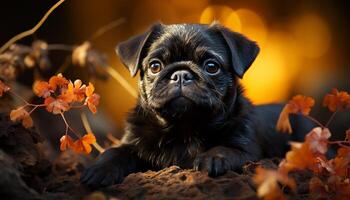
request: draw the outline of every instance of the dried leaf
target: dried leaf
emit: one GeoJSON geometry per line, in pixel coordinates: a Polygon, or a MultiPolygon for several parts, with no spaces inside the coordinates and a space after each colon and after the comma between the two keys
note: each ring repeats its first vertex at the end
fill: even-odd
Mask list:
{"type": "Polygon", "coordinates": [[[76,141],[75,141],[74,145],[74,149],[73,150],[77,153],[82,153],[89,154],[92,150],[91,144],[95,143],[96,142],[96,138],[95,137],[92,133],[88,133],[81,138],[76,141]]]}
{"type": "Polygon", "coordinates": [[[45,81],[35,81],[33,85],[33,90],[34,94],[38,96],[39,97],[47,98],[48,97],[54,92],[51,88],[49,84],[45,81]]]}
{"type": "Polygon", "coordinates": [[[309,144],[309,146],[312,151],[317,153],[324,154],[327,152],[328,148],[328,139],[330,138],[331,134],[328,128],[321,129],[323,128],[320,127],[315,127],[310,133],[306,135],[305,140],[305,142],[309,144]]]}
{"type": "Polygon", "coordinates": [[[52,89],[52,90],[56,90],[58,86],[59,87],[64,87],[64,88],[68,87],[69,81],[65,78],[61,75],[63,74],[59,74],[55,76],[50,77],[49,84],[52,89]]]}
{"type": "Polygon", "coordinates": [[[65,101],[59,98],[56,99],[52,97],[47,97],[49,98],[46,98],[44,103],[46,107],[47,111],[52,112],[54,114],[60,114],[64,112],[69,110],[70,108],[69,104],[65,101]]]}
{"type": "Polygon", "coordinates": [[[98,94],[95,93],[93,94],[92,95],[87,97],[85,103],[85,105],[87,105],[90,111],[95,114],[97,111],[97,107],[99,103],[100,97],[98,94]]]}
{"type": "Polygon", "coordinates": [[[285,199],[285,198],[282,191],[281,191],[278,183],[288,186],[292,189],[295,190],[296,186],[295,181],[287,176],[287,175],[275,170],[271,170],[265,169],[260,166],[256,168],[256,173],[254,177],[253,176],[253,180],[258,186],[257,193],[258,197],[263,198],[267,200],[276,200],[285,199]]]}
{"type": "Polygon", "coordinates": [[[26,128],[29,128],[33,126],[33,121],[28,112],[22,107],[19,108],[11,111],[10,116],[11,121],[17,122],[15,121],[21,121],[22,125],[26,128]]]}
{"type": "Polygon", "coordinates": [[[6,92],[10,90],[10,87],[5,84],[5,83],[0,80],[0,97],[6,92]]]}
{"type": "Polygon", "coordinates": [[[338,91],[336,88],[332,89],[331,93],[327,94],[324,98],[323,102],[323,106],[328,108],[330,111],[334,112],[338,111],[336,110],[342,111],[346,109],[350,108],[350,96],[347,92],[343,91],[338,91]]]}
{"type": "Polygon", "coordinates": [[[300,95],[297,95],[292,98],[285,106],[282,111],[280,115],[277,123],[276,128],[278,131],[283,132],[292,133],[292,130],[291,125],[289,119],[289,114],[293,113],[298,114],[308,115],[310,112],[312,107],[314,106],[315,102],[313,98],[300,95]]]}
{"type": "Polygon", "coordinates": [[[63,135],[65,136],[62,136],[60,140],[61,144],[60,145],[60,149],[61,151],[65,151],[68,148],[74,149],[74,142],[72,138],[68,135],[63,135]]]}

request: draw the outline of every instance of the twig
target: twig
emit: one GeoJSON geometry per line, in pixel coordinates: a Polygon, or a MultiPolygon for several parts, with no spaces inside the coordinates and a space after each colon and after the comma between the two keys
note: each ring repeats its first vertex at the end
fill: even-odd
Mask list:
{"type": "Polygon", "coordinates": [[[333,120],[338,111],[337,109],[335,112],[334,111],[332,115],[326,124],[325,127],[329,127],[330,124],[333,120]]]}
{"type": "Polygon", "coordinates": [[[105,68],[104,68],[108,74],[120,83],[122,87],[128,91],[133,97],[137,98],[137,91],[131,86],[129,82],[124,79],[122,75],[113,68],[109,66],[105,68]]]}
{"type": "Polygon", "coordinates": [[[110,133],[108,133],[107,136],[108,139],[111,140],[114,144],[118,145],[122,142],[120,140],[116,138],[110,133]]]}
{"type": "Polygon", "coordinates": [[[102,35],[111,29],[125,22],[125,19],[124,18],[120,18],[120,19],[115,20],[104,26],[100,28],[91,36],[89,40],[93,40],[102,35]]]}
{"type": "Polygon", "coordinates": [[[7,48],[17,41],[23,38],[33,34],[34,33],[39,29],[48,17],[56,8],[62,4],[65,0],[60,0],[49,9],[38,23],[31,29],[18,34],[13,37],[0,48],[0,54],[4,52],[7,48]]]}
{"type": "Polygon", "coordinates": [[[323,129],[324,127],[325,129],[325,126],[317,120],[312,117],[308,115],[302,115],[304,116],[315,123],[323,129]]]}
{"type": "MultiPolygon", "coordinates": [[[[88,117],[84,114],[86,113],[81,113],[81,119],[83,123],[84,129],[85,127],[86,132],[91,133],[92,133],[92,130],[87,118],[88,117]]],[[[96,149],[97,150],[101,153],[102,153],[106,150],[100,146],[97,142],[96,142],[92,144],[96,149]]]]}

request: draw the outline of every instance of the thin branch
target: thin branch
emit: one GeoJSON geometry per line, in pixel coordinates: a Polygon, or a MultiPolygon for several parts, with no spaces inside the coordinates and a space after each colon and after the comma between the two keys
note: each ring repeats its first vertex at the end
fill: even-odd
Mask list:
{"type": "Polygon", "coordinates": [[[117,145],[121,144],[121,141],[113,136],[111,133],[108,133],[107,136],[107,138],[113,142],[113,143],[117,145]]]}
{"type": "Polygon", "coordinates": [[[329,127],[329,126],[333,120],[336,115],[338,111],[337,109],[335,112],[334,111],[332,115],[326,124],[325,127],[329,127]]]}
{"type": "Polygon", "coordinates": [[[39,29],[49,16],[56,8],[62,4],[65,0],[60,0],[49,9],[38,23],[31,29],[18,34],[13,37],[0,48],[0,54],[2,53],[10,46],[14,43],[23,38],[33,34],[34,33],[39,29]]]}
{"type": "Polygon", "coordinates": [[[120,18],[120,19],[115,20],[104,26],[100,28],[91,36],[89,40],[93,40],[99,37],[111,29],[116,27],[120,25],[125,22],[125,19],[124,18],[120,18]]]}
{"type": "MultiPolygon", "coordinates": [[[[81,119],[83,123],[83,125],[87,133],[92,133],[92,130],[87,118],[88,117],[84,114],[86,113],[81,113],[81,119]]],[[[96,142],[92,144],[96,149],[97,150],[101,153],[102,153],[106,150],[104,148],[100,146],[97,142],[96,142]]]]}
{"type": "Polygon", "coordinates": [[[113,68],[109,66],[105,68],[104,68],[109,75],[120,83],[123,88],[130,93],[129,94],[134,97],[137,98],[138,94],[136,90],[131,86],[129,82],[124,79],[122,75],[113,68]]]}
{"type": "Polygon", "coordinates": [[[315,123],[323,129],[324,127],[325,129],[325,126],[317,120],[312,117],[308,115],[302,115],[306,117],[307,117],[307,118],[315,123]]]}

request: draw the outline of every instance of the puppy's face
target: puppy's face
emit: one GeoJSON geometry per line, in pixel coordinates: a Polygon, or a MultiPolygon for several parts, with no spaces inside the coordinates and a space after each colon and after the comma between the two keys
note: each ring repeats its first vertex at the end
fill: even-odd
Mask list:
{"type": "Polygon", "coordinates": [[[212,26],[191,24],[173,25],[164,26],[166,25],[157,24],[144,34],[133,38],[121,44],[117,47],[117,51],[123,62],[129,69],[133,76],[140,70],[140,89],[141,105],[156,112],[165,118],[180,118],[186,116],[201,115],[209,113],[214,115],[223,111],[227,104],[226,100],[235,95],[236,77],[241,77],[255,58],[258,52],[258,47],[252,42],[240,35],[222,27],[216,24],[212,26]]]}

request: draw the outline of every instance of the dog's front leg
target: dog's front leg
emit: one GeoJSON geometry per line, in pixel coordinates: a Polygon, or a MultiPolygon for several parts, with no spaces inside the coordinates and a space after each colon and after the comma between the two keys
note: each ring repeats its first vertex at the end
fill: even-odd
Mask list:
{"type": "Polygon", "coordinates": [[[91,166],[84,171],[81,176],[81,182],[85,185],[91,188],[96,188],[109,186],[118,183],[122,181],[124,177],[131,173],[139,171],[144,167],[144,165],[137,155],[132,146],[128,145],[123,145],[116,148],[111,148],[107,150],[99,156],[98,160],[91,166]]]}
{"type": "Polygon", "coordinates": [[[226,147],[222,146],[218,146],[214,147],[203,153],[198,155],[194,161],[193,166],[195,170],[207,172],[209,176],[214,177],[219,176],[224,174],[230,170],[241,170],[242,166],[248,161],[253,161],[258,159],[255,155],[233,148],[226,147]]]}

